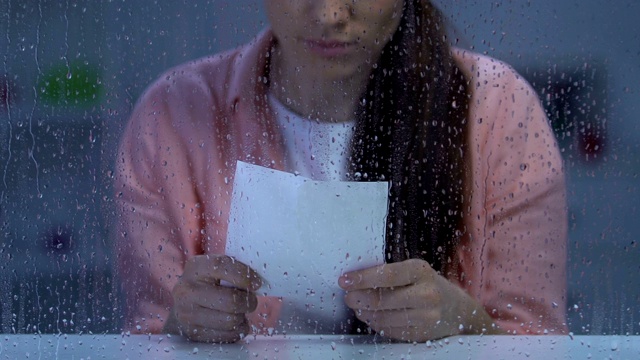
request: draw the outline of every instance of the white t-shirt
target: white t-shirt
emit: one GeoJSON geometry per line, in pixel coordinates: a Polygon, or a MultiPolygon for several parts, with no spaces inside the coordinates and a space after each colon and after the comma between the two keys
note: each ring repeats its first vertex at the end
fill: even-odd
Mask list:
{"type": "Polygon", "coordinates": [[[293,112],[280,102],[272,94],[268,95],[270,105],[275,114],[275,118],[283,136],[287,154],[285,161],[285,168],[290,172],[319,181],[337,181],[346,180],[347,166],[347,161],[349,154],[349,144],[354,131],[355,120],[335,123],[329,122],[323,122],[313,119],[305,118],[293,112]]]}

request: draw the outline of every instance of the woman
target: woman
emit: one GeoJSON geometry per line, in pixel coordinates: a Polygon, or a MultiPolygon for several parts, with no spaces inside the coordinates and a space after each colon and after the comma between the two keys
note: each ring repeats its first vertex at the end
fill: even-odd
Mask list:
{"type": "Polygon", "coordinates": [[[320,180],[391,181],[386,246],[387,264],[342,275],[337,281],[346,292],[345,304],[374,331],[400,341],[423,341],[461,333],[564,333],[566,219],[562,162],[535,92],[507,66],[495,60],[448,47],[441,15],[428,0],[319,1],[315,0],[265,0],[271,27],[245,47],[174,68],[149,88],[136,107],[121,144],[116,189],[122,217],[118,250],[129,313],[127,325],[141,332],[176,332],[198,341],[235,341],[251,331],[263,331],[278,325],[280,306],[278,299],[255,296],[261,280],[254,270],[224,254],[232,179],[237,159],[285,171],[298,171],[320,180]],[[324,155],[335,160],[317,161],[303,152],[310,144],[297,142],[298,126],[332,136],[346,145],[343,152],[327,145],[324,155]],[[234,286],[219,286],[222,280],[234,286]]]}

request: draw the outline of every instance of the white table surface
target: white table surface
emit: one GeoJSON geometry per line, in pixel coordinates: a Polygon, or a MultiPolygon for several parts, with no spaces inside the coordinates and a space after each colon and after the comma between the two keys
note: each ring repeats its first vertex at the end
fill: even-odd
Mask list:
{"type": "Polygon", "coordinates": [[[458,336],[435,342],[408,344],[393,343],[371,336],[295,336],[251,337],[235,344],[209,344],[191,343],[180,337],[132,335],[10,335],[0,334],[0,359],[260,359],[457,359],[627,359],[640,360],[640,336],[458,336]]]}

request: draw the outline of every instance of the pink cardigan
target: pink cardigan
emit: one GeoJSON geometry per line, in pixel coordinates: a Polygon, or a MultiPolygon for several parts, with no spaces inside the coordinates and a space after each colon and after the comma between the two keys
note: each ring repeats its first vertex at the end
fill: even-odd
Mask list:
{"type": "MultiPolygon", "coordinates": [[[[171,290],[181,274],[186,259],[199,254],[224,252],[231,193],[236,159],[282,170],[285,149],[266,100],[265,60],[273,40],[270,31],[265,31],[249,44],[237,50],[197,60],[170,70],[149,87],[136,106],[123,136],[117,157],[115,193],[119,213],[117,247],[119,274],[126,296],[126,328],[131,331],[157,333],[161,331],[172,304],[171,290]]],[[[450,263],[446,276],[481,303],[502,328],[518,334],[565,333],[566,278],[565,273],[567,227],[563,165],[554,137],[538,99],[530,86],[505,64],[490,58],[460,50],[454,55],[471,82],[472,96],[470,104],[470,182],[472,194],[466,220],[467,232],[450,263]]],[[[274,325],[279,313],[278,302],[270,298],[260,298],[258,310],[250,315],[250,321],[260,329],[274,325]]]]}

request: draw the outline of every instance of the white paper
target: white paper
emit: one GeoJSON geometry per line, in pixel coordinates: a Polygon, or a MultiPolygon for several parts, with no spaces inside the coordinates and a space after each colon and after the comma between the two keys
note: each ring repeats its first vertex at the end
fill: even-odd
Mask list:
{"type": "Polygon", "coordinates": [[[343,292],[338,285],[338,277],[346,272],[383,264],[387,206],[388,182],[349,182],[315,181],[296,175],[245,163],[238,162],[235,175],[226,246],[226,254],[250,266],[266,280],[258,294],[282,297],[283,303],[298,309],[303,309],[311,316],[320,319],[336,318],[344,313],[343,292]]]}

